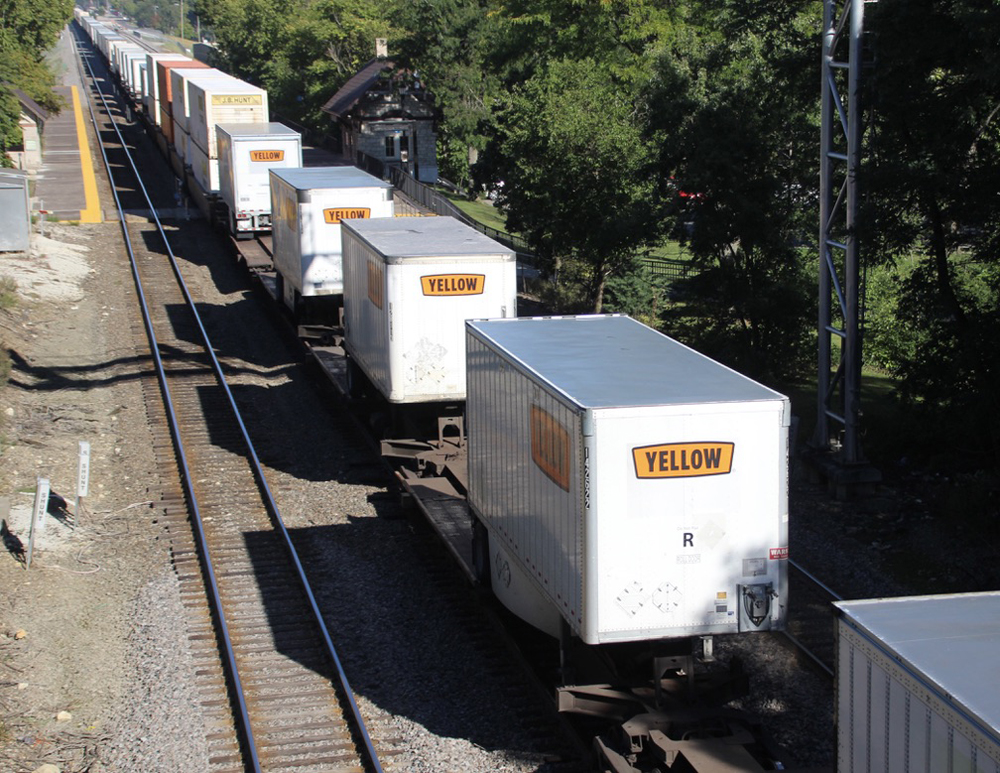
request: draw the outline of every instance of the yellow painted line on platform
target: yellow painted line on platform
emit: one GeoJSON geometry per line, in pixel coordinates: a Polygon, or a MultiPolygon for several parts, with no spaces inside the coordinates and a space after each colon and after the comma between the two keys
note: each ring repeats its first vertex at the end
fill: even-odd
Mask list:
{"type": "Polygon", "coordinates": [[[72,97],[80,155],[85,197],[86,208],[80,212],[80,222],[85,223],[101,223],[102,219],[96,179],[94,171],[78,89],[76,86],[71,86],[72,97]]]}

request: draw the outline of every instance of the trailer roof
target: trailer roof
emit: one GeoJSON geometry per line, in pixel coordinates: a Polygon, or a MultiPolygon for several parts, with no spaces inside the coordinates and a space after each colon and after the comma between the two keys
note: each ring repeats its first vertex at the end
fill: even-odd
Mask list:
{"type": "Polygon", "coordinates": [[[784,396],[624,315],[591,315],[582,316],[518,318],[497,320],[470,320],[467,325],[480,337],[492,342],[529,371],[583,408],[601,408],[785,400],[784,396]]]}
{"type": "Polygon", "coordinates": [[[232,137],[301,137],[298,132],[280,123],[274,122],[267,123],[236,123],[216,124],[216,127],[232,137]]]}
{"type": "Polygon", "coordinates": [[[965,712],[986,732],[1000,739],[1000,692],[996,689],[1000,678],[1000,662],[996,659],[1000,648],[1000,592],[966,593],[835,602],[842,620],[860,633],[872,644],[897,662],[942,700],[965,712]]]}
{"type": "Polygon", "coordinates": [[[467,256],[481,258],[488,255],[501,257],[514,261],[516,255],[512,250],[453,217],[380,218],[345,220],[342,224],[375,250],[389,262],[398,262],[413,258],[423,258],[467,256]]]}
{"type": "Polygon", "coordinates": [[[306,167],[270,169],[270,174],[282,180],[296,189],[303,190],[329,188],[364,187],[392,188],[391,184],[373,176],[354,166],[331,166],[329,167],[306,167]]]}

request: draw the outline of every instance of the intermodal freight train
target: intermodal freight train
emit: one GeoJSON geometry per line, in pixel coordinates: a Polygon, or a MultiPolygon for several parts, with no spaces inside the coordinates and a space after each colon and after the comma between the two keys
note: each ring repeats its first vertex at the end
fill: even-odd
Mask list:
{"type": "MultiPolygon", "coordinates": [[[[319,362],[348,399],[363,397],[389,457],[400,461],[398,480],[416,498],[434,492],[421,506],[471,576],[517,616],[560,642],[564,668],[559,704],[566,710],[632,724],[628,731],[602,735],[596,744],[607,771],[648,770],[642,762],[684,753],[679,731],[699,739],[686,698],[675,715],[668,710],[667,676],[681,674],[693,687],[695,671],[711,663],[711,636],[783,629],[787,610],[789,402],[786,397],[623,315],[517,318],[517,258],[511,250],[452,217],[396,218],[392,186],[352,167],[301,167],[301,137],[269,119],[267,92],[183,56],[143,51],[118,31],[79,12],[76,21],[108,63],[133,107],[206,213],[223,201],[224,222],[234,237],[271,228],[275,273],[271,287],[276,300],[295,312],[307,301],[336,298],[344,320],[333,346],[313,348],[319,362]],[[628,701],[576,661],[581,649],[594,650],[613,676],[623,646],[633,675],[639,646],[647,686],[628,701]]],[[[710,732],[739,746],[745,736],[729,715],[710,732]]],[[[772,755],[758,744],[745,753],[754,770],[776,769],[772,755]]]]}

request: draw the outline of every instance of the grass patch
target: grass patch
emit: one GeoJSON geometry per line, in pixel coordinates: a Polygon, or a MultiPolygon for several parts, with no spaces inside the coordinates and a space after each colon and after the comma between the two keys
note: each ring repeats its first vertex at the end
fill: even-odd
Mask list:
{"type": "Polygon", "coordinates": [[[466,215],[485,226],[500,231],[506,232],[506,218],[496,208],[493,204],[483,199],[469,200],[468,198],[443,190],[438,191],[466,215]]]}
{"type": "Polygon", "coordinates": [[[18,301],[17,288],[17,284],[15,280],[9,277],[0,277],[0,310],[10,310],[17,306],[18,301]]]}

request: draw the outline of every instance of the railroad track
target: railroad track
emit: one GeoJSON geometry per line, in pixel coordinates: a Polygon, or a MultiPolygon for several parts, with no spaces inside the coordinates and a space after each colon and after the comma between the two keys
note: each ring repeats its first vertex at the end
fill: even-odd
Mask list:
{"type": "Polygon", "coordinates": [[[789,560],[789,584],[790,612],[785,635],[797,650],[801,652],[816,666],[833,678],[835,672],[836,640],[832,601],[842,600],[840,596],[799,564],[789,560]]]}
{"type": "Polygon", "coordinates": [[[91,93],[91,109],[111,181],[143,308],[144,324],[160,378],[155,387],[147,380],[147,393],[157,391],[165,404],[165,420],[156,420],[158,454],[164,465],[164,479],[177,475],[184,483],[164,497],[176,569],[194,622],[189,634],[198,663],[199,692],[211,726],[207,730],[213,771],[381,771],[380,763],[313,595],[269,489],[247,431],[183,279],[150,195],[128,150],[129,140],[114,122],[120,109],[109,88],[111,80],[84,56],[91,93]],[[125,215],[138,210],[153,213],[153,222],[125,215]]]}

